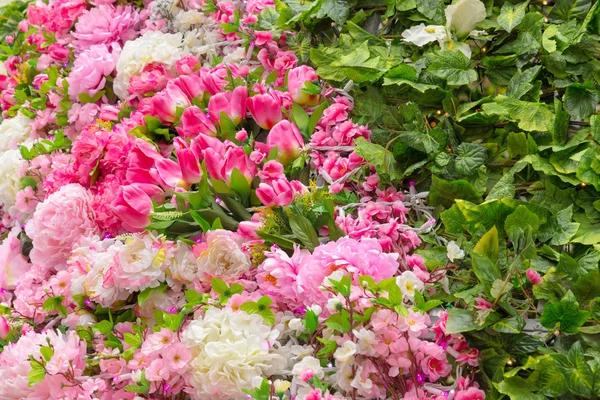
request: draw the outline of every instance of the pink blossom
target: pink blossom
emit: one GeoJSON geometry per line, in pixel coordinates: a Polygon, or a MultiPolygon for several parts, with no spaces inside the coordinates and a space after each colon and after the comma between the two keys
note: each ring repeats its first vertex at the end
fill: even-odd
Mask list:
{"type": "Polygon", "coordinates": [[[179,343],[174,343],[166,348],[161,354],[163,359],[166,361],[167,367],[174,371],[179,371],[185,368],[187,364],[191,359],[191,355],[189,351],[183,344],[179,343]]]}
{"type": "Polygon", "coordinates": [[[173,123],[177,121],[177,107],[185,108],[184,109],[191,106],[190,100],[182,90],[178,86],[171,82],[170,81],[164,89],[152,97],[153,113],[164,123],[173,123]]]}
{"type": "Polygon", "coordinates": [[[14,290],[18,283],[29,269],[30,265],[25,257],[21,253],[21,243],[18,237],[20,231],[19,228],[14,228],[0,245],[0,289],[14,290]]]}
{"type": "Polygon", "coordinates": [[[310,369],[306,369],[303,371],[298,375],[298,379],[299,379],[304,382],[307,382],[314,377],[314,372],[313,370],[309,368],[310,369]]]}
{"type": "Polygon", "coordinates": [[[528,278],[533,285],[538,285],[542,283],[543,279],[538,272],[530,268],[526,270],[526,274],[528,278]]]}
{"type": "Polygon", "coordinates": [[[474,307],[481,310],[491,309],[494,307],[492,303],[491,303],[485,299],[481,298],[475,298],[476,304],[474,307]]]}
{"type": "Polygon", "coordinates": [[[291,162],[299,156],[304,145],[304,141],[302,136],[296,125],[286,120],[282,120],[273,126],[267,137],[266,144],[271,147],[275,146],[278,148],[277,159],[285,166],[289,165],[291,162]]]}
{"type": "Polygon", "coordinates": [[[91,197],[87,190],[77,184],[70,184],[62,187],[56,192],[52,194],[42,203],[38,204],[32,218],[26,226],[27,235],[33,239],[33,248],[30,255],[32,262],[44,265],[48,268],[54,267],[58,269],[63,269],[67,258],[70,253],[72,245],[80,238],[100,233],[95,222],[95,215],[91,205],[91,197]]]}
{"type": "Polygon", "coordinates": [[[457,400],[485,400],[486,397],[485,392],[477,388],[473,387],[469,388],[469,389],[456,392],[454,399],[457,400]]]}
{"type": "Polygon", "coordinates": [[[48,55],[54,60],[60,62],[64,62],[68,60],[69,58],[69,50],[65,47],[57,44],[53,44],[48,47],[48,55]]]}
{"type": "Polygon", "coordinates": [[[150,381],[158,381],[167,380],[169,376],[169,372],[165,363],[163,359],[154,359],[150,364],[150,365],[146,370],[146,378],[150,381]]]}
{"type": "Polygon", "coordinates": [[[0,339],[5,340],[6,340],[10,331],[10,327],[7,320],[6,319],[3,315],[0,315],[0,339]]]}

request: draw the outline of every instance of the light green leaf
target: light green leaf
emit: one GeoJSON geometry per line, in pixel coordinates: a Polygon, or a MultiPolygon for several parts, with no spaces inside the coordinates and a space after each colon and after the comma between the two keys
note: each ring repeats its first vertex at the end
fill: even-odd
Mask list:
{"type": "Polygon", "coordinates": [[[550,244],[555,245],[563,245],[568,243],[571,238],[575,235],[579,228],[580,224],[576,222],[572,222],[573,208],[572,203],[570,206],[560,211],[555,215],[552,216],[546,224],[541,227],[538,236],[541,241],[545,241],[550,240],[550,244]]]}
{"type": "Polygon", "coordinates": [[[322,5],[314,17],[319,18],[323,18],[327,16],[337,24],[342,26],[348,17],[350,10],[350,6],[346,0],[326,0],[322,5]]]}
{"type": "Polygon", "coordinates": [[[46,374],[45,369],[37,362],[32,360],[30,361],[31,369],[28,374],[28,386],[30,387],[35,385],[43,380],[44,380],[45,374],[46,374]]]}
{"type": "Polygon", "coordinates": [[[591,6],[593,0],[557,0],[548,16],[551,22],[559,23],[566,22],[572,19],[583,20],[591,6]]]}
{"type": "MultiPolygon", "coordinates": [[[[507,96],[517,99],[519,99],[533,88],[535,86],[530,82],[535,79],[541,70],[541,66],[535,66],[524,71],[518,70],[509,82],[509,84],[506,93],[507,96]]],[[[506,2],[505,5],[510,3],[506,2]]]]}
{"type": "Polygon", "coordinates": [[[504,2],[500,14],[497,19],[497,23],[505,30],[510,33],[516,26],[520,24],[524,17],[526,12],[529,1],[525,1],[514,5],[509,2],[504,2]]]}
{"type": "Polygon", "coordinates": [[[481,328],[474,320],[472,311],[462,309],[458,308],[453,308],[448,311],[448,317],[446,325],[446,334],[455,334],[463,332],[475,330],[481,328]]]}
{"type": "Polygon", "coordinates": [[[399,180],[404,176],[401,168],[394,158],[393,154],[382,146],[369,142],[361,136],[354,141],[356,146],[355,151],[359,156],[363,158],[369,163],[373,165],[380,176],[387,176],[390,181],[399,180]]]}
{"type": "Polygon", "coordinates": [[[535,103],[523,101],[501,95],[496,97],[494,103],[487,103],[482,106],[484,111],[489,114],[499,115],[511,121],[518,122],[518,127],[526,131],[547,131],[553,115],[547,105],[540,103],[535,103]]]}
{"type": "Polygon", "coordinates": [[[464,180],[447,181],[434,175],[432,178],[432,182],[428,198],[429,204],[434,206],[438,205],[442,205],[447,208],[450,208],[456,199],[461,199],[477,203],[482,201],[481,197],[478,193],[477,189],[469,182],[464,180]]]}

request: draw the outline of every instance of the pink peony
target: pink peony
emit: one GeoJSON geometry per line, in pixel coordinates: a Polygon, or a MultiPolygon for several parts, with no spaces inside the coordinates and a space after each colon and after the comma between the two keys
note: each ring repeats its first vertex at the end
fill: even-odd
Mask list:
{"type": "Polygon", "coordinates": [[[31,261],[49,268],[64,269],[66,261],[70,254],[73,244],[81,238],[99,234],[99,229],[95,221],[95,214],[91,204],[92,198],[86,189],[78,184],[69,184],[62,187],[37,206],[32,218],[27,224],[26,229],[27,234],[33,241],[33,248],[30,254],[31,261]]]}
{"type": "Polygon", "coordinates": [[[130,5],[124,6],[100,5],[90,9],[80,17],[75,25],[75,30],[72,34],[76,39],[75,46],[79,51],[98,44],[110,44],[116,42],[122,45],[125,41],[134,39],[137,35],[136,29],[140,21],[140,18],[136,10],[130,5]]]}
{"type": "Polygon", "coordinates": [[[153,93],[158,92],[164,89],[169,81],[170,77],[169,72],[163,64],[155,63],[150,63],[145,66],[140,75],[135,75],[130,78],[130,87],[127,89],[129,94],[138,95],[144,95],[147,93],[153,93]]]}
{"type": "Polygon", "coordinates": [[[69,83],[69,95],[73,101],[78,101],[78,94],[85,93],[91,97],[104,88],[107,76],[111,75],[115,68],[116,63],[115,56],[111,53],[105,44],[92,46],[77,57],[73,68],[67,79],[69,83]]]}

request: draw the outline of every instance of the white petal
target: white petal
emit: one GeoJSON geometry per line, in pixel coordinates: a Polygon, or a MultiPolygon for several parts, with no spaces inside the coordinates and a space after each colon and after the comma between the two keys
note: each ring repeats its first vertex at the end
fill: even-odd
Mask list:
{"type": "Polygon", "coordinates": [[[403,39],[416,45],[421,47],[428,43],[433,41],[440,40],[446,37],[446,29],[442,26],[438,26],[434,25],[426,26],[424,24],[420,24],[404,31],[402,34],[403,39]]]}
{"type": "Polygon", "coordinates": [[[482,21],[486,18],[486,12],[485,5],[479,0],[458,0],[457,2],[447,7],[445,11],[446,19],[446,27],[454,32],[455,35],[460,39],[465,38],[474,28],[476,24],[482,21]]]}

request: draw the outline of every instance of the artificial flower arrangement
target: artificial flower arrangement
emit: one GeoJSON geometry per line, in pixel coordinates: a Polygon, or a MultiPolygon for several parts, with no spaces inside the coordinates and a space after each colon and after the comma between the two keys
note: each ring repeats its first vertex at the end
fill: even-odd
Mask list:
{"type": "MultiPolygon", "coordinates": [[[[436,222],[413,184],[403,193],[386,184],[369,160],[380,148],[370,143],[370,128],[351,119],[354,102],[347,90],[331,88],[289,48],[293,32],[270,32],[267,18],[277,10],[271,0],[150,2],[144,6],[97,0],[90,5],[82,0],[30,3],[16,33],[3,43],[6,73],[0,77],[3,120],[0,126],[2,224],[5,236],[0,249],[0,343],[1,399],[45,398],[68,399],[274,399],[483,399],[485,395],[473,378],[478,364],[478,351],[469,347],[462,335],[446,333],[447,313],[433,294],[448,289],[447,266],[428,270],[422,257],[412,252],[436,222]]],[[[449,261],[465,255],[455,244],[449,247],[449,261]]]]}

